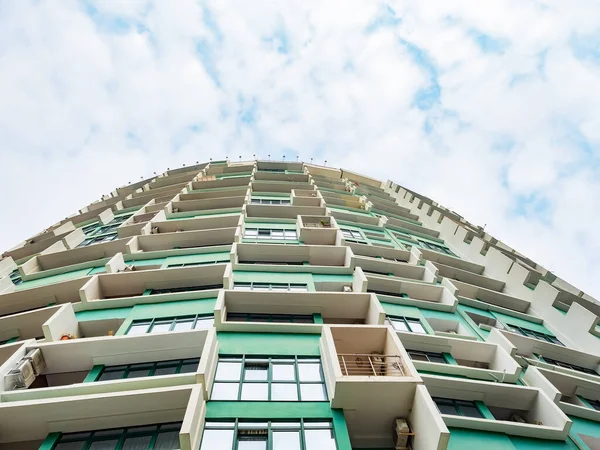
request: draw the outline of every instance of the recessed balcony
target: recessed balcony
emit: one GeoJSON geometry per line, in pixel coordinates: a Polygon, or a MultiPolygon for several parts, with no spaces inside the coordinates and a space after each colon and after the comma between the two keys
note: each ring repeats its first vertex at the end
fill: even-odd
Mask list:
{"type": "Polygon", "coordinates": [[[330,325],[323,328],[320,347],[328,394],[333,408],[344,408],[348,428],[354,431],[356,443],[367,438],[389,440],[396,418],[408,417],[414,401],[416,389],[421,380],[397,336],[386,326],[360,326],[330,325]]]}
{"type": "Polygon", "coordinates": [[[427,261],[430,261],[436,264],[439,263],[447,266],[452,267],[478,275],[482,275],[485,269],[485,266],[474,263],[443,253],[424,248],[420,248],[413,246],[410,253],[410,262],[414,264],[423,264],[427,261]]]}
{"type": "Polygon", "coordinates": [[[361,324],[380,325],[384,323],[385,313],[375,296],[363,293],[327,292],[308,292],[295,288],[293,284],[286,290],[260,290],[257,282],[256,290],[227,290],[220,292],[215,308],[215,327],[220,331],[299,333],[321,333],[322,324],[361,324]]]}
{"type": "Polygon", "coordinates": [[[438,276],[452,279],[453,282],[457,281],[490,290],[502,293],[506,284],[502,281],[485,276],[473,273],[473,272],[446,265],[437,262],[431,264],[438,270],[438,276]]]}
{"type": "Polygon", "coordinates": [[[238,174],[252,172],[256,166],[253,164],[248,164],[244,163],[240,164],[235,164],[231,163],[227,164],[217,164],[212,163],[205,171],[207,176],[226,175],[234,175],[238,174]]]}
{"type": "Polygon", "coordinates": [[[248,192],[249,188],[246,186],[236,186],[221,189],[207,190],[194,192],[194,191],[180,195],[180,200],[183,201],[194,200],[219,198],[224,197],[233,197],[246,196],[248,192]]]}

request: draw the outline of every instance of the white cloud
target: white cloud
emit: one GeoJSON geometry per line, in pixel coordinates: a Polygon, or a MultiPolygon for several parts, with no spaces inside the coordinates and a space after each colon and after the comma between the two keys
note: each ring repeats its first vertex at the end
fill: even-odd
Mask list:
{"type": "Polygon", "coordinates": [[[149,1],[128,2],[108,1],[12,2],[5,4],[0,19],[0,148],[3,202],[18,208],[3,208],[0,247],[6,249],[122,184],[186,163],[212,158],[286,155],[348,168],[403,184],[448,205],[476,223],[487,224],[490,232],[584,290],[600,295],[594,280],[600,272],[600,240],[595,229],[600,220],[599,143],[600,92],[596,88],[600,70],[600,57],[591,45],[573,52],[573,36],[599,36],[597,17],[600,7],[593,0],[528,2],[514,0],[445,2],[397,1],[385,5],[370,1],[242,2],[149,1]]]}

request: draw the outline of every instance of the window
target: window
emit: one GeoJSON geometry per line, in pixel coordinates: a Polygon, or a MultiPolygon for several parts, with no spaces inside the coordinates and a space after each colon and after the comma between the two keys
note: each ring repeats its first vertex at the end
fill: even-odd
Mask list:
{"type": "Polygon", "coordinates": [[[553,359],[543,356],[542,358],[544,362],[546,362],[555,366],[566,368],[585,373],[598,376],[599,375],[596,371],[578,365],[567,363],[553,359]]]}
{"type": "Polygon", "coordinates": [[[555,337],[549,334],[544,333],[531,330],[523,327],[512,325],[508,325],[508,330],[524,336],[530,337],[542,341],[544,341],[563,346],[565,345],[555,337]]]}
{"type": "Polygon", "coordinates": [[[217,285],[193,286],[180,287],[174,288],[155,289],[151,289],[149,295],[163,294],[172,293],[177,293],[194,291],[198,291],[216,289],[220,289],[224,286],[221,284],[217,285]]]}
{"type": "Polygon", "coordinates": [[[81,228],[83,232],[86,236],[90,234],[94,234],[91,232],[95,231],[98,226],[99,223],[97,222],[94,223],[89,225],[87,225],[81,228]]]}
{"type": "Polygon", "coordinates": [[[384,295],[389,296],[401,298],[409,298],[409,296],[405,293],[395,293],[378,290],[372,289],[367,289],[367,293],[372,293],[384,295]]]}
{"type": "Polygon", "coordinates": [[[206,421],[200,450],[297,450],[337,450],[331,421],[310,421],[305,419],[287,420],[283,422],[273,421],[251,422],[237,419],[226,421],[206,421]]]}
{"type": "Polygon", "coordinates": [[[308,287],[306,283],[272,283],[250,282],[235,282],[232,290],[245,290],[268,291],[281,291],[304,292],[308,292],[308,287]]]}
{"type": "Polygon", "coordinates": [[[362,241],[366,240],[363,237],[361,232],[359,231],[349,229],[345,229],[341,229],[344,239],[358,240],[362,241]]]}
{"type": "Polygon", "coordinates": [[[398,317],[387,317],[393,327],[397,331],[401,331],[418,333],[427,334],[427,332],[421,323],[419,319],[410,318],[402,317],[396,316],[398,317]]]}
{"type": "Polygon", "coordinates": [[[295,230],[273,229],[249,228],[245,228],[244,238],[248,239],[259,240],[298,240],[297,234],[295,230]]]}
{"type": "Polygon", "coordinates": [[[327,401],[324,379],[320,360],[316,358],[284,357],[279,358],[259,357],[221,357],[218,363],[211,396],[211,400],[264,401],[327,401]]]}
{"type": "Polygon", "coordinates": [[[445,414],[454,415],[477,418],[484,418],[475,402],[462,400],[433,397],[433,399],[437,406],[441,414],[445,414]]]}
{"type": "Polygon", "coordinates": [[[128,219],[134,214],[132,213],[130,214],[125,214],[118,216],[114,217],[108,225],[115,225],[115,224],[119,225],[126,221],[128,219]]]}
{"type": "Polygon", "coordinates": [[[213,315],[192,315],[183,317],[134,320],[125,334],[130,335],[149,334],[176,331],[186,331],[191,330],[212,328],[214,319],[213,315]]]}
{"type": "Polygon", "coordinates": [[[222,259],[218,260],[206,261],[199,262],[195,262],[176,264],[171,264],[166,267],[170,268],[187,267],[206,265],[211,265],[215,264],[228,263],[230,259],[222,259]]]}
{"type": "Polygon", "coordinates": [[[413,361],[422,361],[435,363],[448,364],[442,353],[428,352],[419,351],[413,350],[408,350],[408,354],[413,361]]]}
{"type": "Polygon", "coordinates": [[[68,433],[62,433],[52,450],[77,450],[81,449],[92,450],[172,450],[180,447],[179,438],[179,431],[181,427],[181,422],[157,425],[141,426],[82,432],[68,433]]]}
{"type": "Polygon", "coordinates": [[[600,400],[585,399],[590,405],[592,408],[598,411],[600,411],[600,400]]]}
{"type": "Polygon", "coordinates": [[[104,242],[107,242],[112,241],[118,239],[118,235],[115,231],[115,233],[107,234],[99,236],[94,237],[90,237],[83,240],[77,247],[84,247],[104,242]]]}
{"type": "Polygon", "coordinates": [[[289,323],[314,323],[314,319],[312,315],[288,314],[273,314],[251,313],[227,313],[227,321],[257,322],[289,323]]]}
{"type": "Polygon", "coordinates": [[[94,381],[106,381],[111,380],[166,375],[184,373],[195,373],[199,363],[199,358],[190,358],[192,359],[173,360],[157,362],[139,363],[135,364],[112,366],[108,366],[104,367],[98,378],[94,381]]]}
{"type": "Polygon", "coordinates": [[[0,346],[6,344],[18,341],[19,338],[17,337],[12,337],[12,338],[1,340],[0,341],[0,346]]]}
{"type": "Polygon", "coordinates": [[[252,198],[251,200],[251,204],[273,205],[288,205],[292,204],[290,200],[282,199],[268,199],[252,198]]]}
{"type": "Polygon", "coordinates": [[[19,269],[14,269],[10,274],[9,276],[11,280],[11,282],[15,285],[19,285],[23,282],[20,274],[18,270],[19,269]]]}
{"type": "Polygon", "coordinates": [[[431,243],[426,241],[418,240],[419,243],[422,247],[442,253],[449,254],[447,255],[455,256],[455,254],[447,247],[443,245],[431,243]]]}

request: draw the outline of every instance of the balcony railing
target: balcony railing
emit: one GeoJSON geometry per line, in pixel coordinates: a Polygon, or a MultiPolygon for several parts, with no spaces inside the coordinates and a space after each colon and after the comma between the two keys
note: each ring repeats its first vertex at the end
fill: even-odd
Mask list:
{"type": "Polygon", "coordinates": [[[407,376],[407,371],[400,355],[394,355],[374,354],[338,354],[338,359],[343,376],[407,376]]]}

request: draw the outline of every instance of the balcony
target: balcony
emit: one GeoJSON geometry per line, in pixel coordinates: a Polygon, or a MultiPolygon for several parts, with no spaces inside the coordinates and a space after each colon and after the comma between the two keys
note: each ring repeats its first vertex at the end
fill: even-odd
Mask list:
{"type": "Polygon", "coordinates": [[[251,175],[238,177],[222,179],[217,179],[214,177],[206,177],[197,181],[192,181],[191,188],[192,192],[200,190],[220,188],[224,188],[244,186],[249,186],[251,179],[251,175]]]}
{"type": "Polygon", "coordinates": [[[416,389],[421,380],[408,355],[396,335],[387,326],[367,326],[330,325],[324,327],[320,343],[323,366],[329,396],[332,408],[343,408],[347,424],[353,438],[353,446],[365,442],[389,443],[393,426],[396,418],[408,417],[414,401],[416,389]]]}
{"type": "Polygon", "coordinates": [[[263,193],[272,193],[276,192],[285,193],[291,193],[292,190],[304,190],[309,189],[311,185],[307,182],[295,181],[275,181],[259,180],[255,180],[252,184],[252,191],[254,194],[263,193]]]}
{"type": "Polygon", "coordinates": [[[452,284],[458,289],[457,294],[461,300],[466,300],[466,304],[472,303],[472,306],[478,306],[477,301],[486,303],[526,314],[529,309],[531,303],[526,300],[492,290],[459,281],[452,280],[452,284]],[[468,301],[473,299],[475,303],[468,301]]]}
{"type": "Polygon", "coordinates": [[[247,243],[236,243],[232,249],[236,256],[233,265],[233,270],[247,270],[248,266],[255,270],[265,271],[290,272],[339,273],[351,273],[350,263],[351,253],[347,247],[322,245],[298,245],[247,243]]]}
{"type": "Polygon", "coordinates": [[[400,280],[395,278],[378,276],[366,273],[366,277],[368,281],[367,291],[375,293],[381,301],[395,304],[410,305],[445,311],[452,311],[455,309],[457,302],[452,290],[444,284],[440,285],[421,283],[408,280],[400,280]]]}
{"type": "Polygon", "coordinates": [[[351,242],[346,242],[346,245],[350,247],[356,256],[364,256],[374,258],[381,258],[393,261],[399,261],[403,262],[409,260],[410,254],[409,250],[373,245],[351,242]]]}
{"type": "MultiPolygon", "coordinates": [[[[29,311],[7,315],[0,317],[0,342],[12,338],[17,338],[21,341],[28,339],[34,339],[46,336],[46,333],[43,332],[43,327],[49,319],[55,315],[62,307],[61,305],[56,305],[39,308],[29,311]]],[[[71,305],[62,305],[66,307],[71,305]]]]}
{"type": "Polygon", "coordinates": [[[337,237],[339,229],[334,218],[329,216],[299,215],[297,223],[297,231],[300,241],[307,245],[335,245],[337,241],[337,237]]]}
{"type": "Polygon", "coordinates": [[[246,196],[224,197],[210,198],[191,200],[181,200],[181,196],[177,196],[166,208],[168,217],[173,218],[189,217],[195,213],[198,215],[210,213],[225,212],[234,210],[238,210],[244,205],[246,196]]]}
{"type": "Polygon", "coordinates": [[[259,169],[254,175],[255,181],[272,181],[291,182],[295,182],[308,183],[309,179],[309,175],[302,173],[284,173],[276,172],[262,171],[259,169]]]}
{"type": "Polygon", "coordinates": [[[436,275],[430,267],[424,266],[418,266],[411,264],[400,262],[387,260],[382,258],[376,258],[360,256],[353,256],[353,265],[359,265],[368,276],[376,278],[384,277],[391,278],[391,277],[426,283],[435,283],[436,279],[436,275]]]}
{"type": "Polygon", "coordinates": [[[297,190],[295,189],[291,191],[291,204],[295,206],[324,207],[323,199],[318,190],[299,189],[297,190]]]}
{"type": "Polygon", "coordinates": [[[220,229],[233,228],[237,227],[240,222],[240,218],[239,214],[231,214],[214,217],[201,217],[174,219],[167,220],[163,214],[159,213],[150,225],[154,232],[153,234],[164,233],[169,233],[185,231],[210,230],[216,230],[220,229]]]}
{"type": "Polygon", "coordinates": [[[180,200],[183,201],[192,200],[211,199],[223,197],[237,197],[244,196],[244,197],[248,194],[249,188],[246,186],[236,186],[232,187],[228,187],[220,189],[205,190],[197,191],[193,191],[180,195],[180,200]]]}
{"type": "Polygon", "coordinates": [[[381,307],[375,296],[363,293],[328,292],[274,291],[226,290],[220,292],[215,308],[215,326],[218,331],[292,333],[321,333],[322,323],[382,325],[385,320],[385,312],[381,307]]]}
{"type": "Polygon", "coordinates": [[[141,252],[150,254],[154,253],[153,257],[162,257],[177,254],[202,253],[203,247],[215,247],[209,251],[218,251],[216,247],[223,246],[229,246],[236,241],[236,234],[239,228],[225,228],[193,231],[173,232],[160,232],[161,228],[159,224],[158,229],[159,233],[143,235],[135,237],[127,243],[129,253],[133,254],[141,252]]]}

